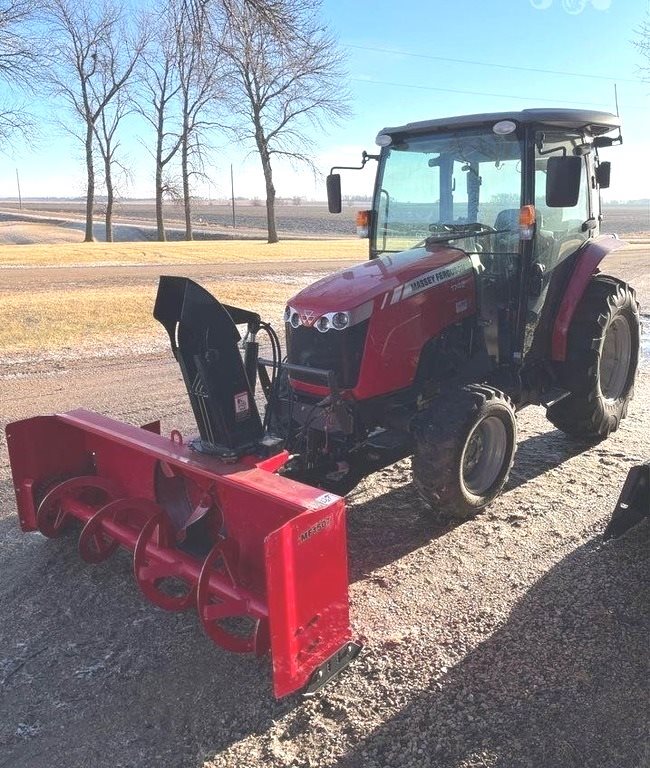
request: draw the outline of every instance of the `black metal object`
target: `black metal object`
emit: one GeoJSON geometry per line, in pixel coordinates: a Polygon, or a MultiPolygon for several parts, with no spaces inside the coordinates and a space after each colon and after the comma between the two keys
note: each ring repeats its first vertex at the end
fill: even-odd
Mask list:
{"type": "Polygon", "coordinates": [[[604,539],[616,538],[622,535],[628,530],[639,523],[646,517],[650,517],[650,462],[634,466],[629,471],[612,517],[604,533],[604,539]]]}
{"type": "Polygon", "coordinates": [[[330,680],[342,671],[352,661],[359,655],[361,648],[359,644],[350,641],[318,668],[314,672],[309,682],[303,692],[303,695],[308,696],[313,695],[330,680]]]}
{"type": "Polygon", "coordinates": [[[255,313],[222,304],[200,286],[188,278],[163,276],[160,280],[153,316],[167,329],[174,355],[181,369],[201,438],[192,445],[198,451],[216,454],[225,458],[234,458],[255,446],[263,434],[262,423],[257,409],[249,376],[256,368],[255,349],[249,350],[245,365],[237,345],[241,338],[235,324],[247,324],[250,333],[255,334],[260,326],[260,317],[255,313]]]}
{"type": "MultiPolygon", "coordinates": [[[[345,433],[351,433],[353,429],[353,419],[341,395],[336,374],[333,370],[322,369],[285,362],[281,366],[282,371],[286,371],[289,375],[293,374],[302,379],[307,375],[311,376],[318,383],[329,388],[329,394],[322,400],[316,403],[300,404],[295,400],[295,396],[292,392],[289,397],[293,402],[289,402],[289,409],[295,417],[299,415],[298,410],[303,407],[309,415],[308,421],[316,420],[317,408],[326,409],[334,419],[333,428],[345,433]]],[[[272,361],[260,358],[259,363],[261,367],[273,365],[272,361]]]]}

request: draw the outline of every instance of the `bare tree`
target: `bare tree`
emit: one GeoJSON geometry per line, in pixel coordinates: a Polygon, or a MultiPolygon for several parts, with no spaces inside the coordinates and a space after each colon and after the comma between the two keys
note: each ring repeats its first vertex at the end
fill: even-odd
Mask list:
{"type": "Polygon", "coordinates": [[[277,156],[314,166],[309,153],[314,146],[314,127],[322,129],[327,122],[338,120],[348,113],[348,100],[340,64],[342,58],[333,38],[318,21],[319,2],[287,1],[281,4],[290,21],[280,32],[268,22],[266,17],[244,0],[229,0],[230,10],[224,52],[231,64],[230,81],[233,93],[232,110],[237,119],[237,130],[240,135],[253,143],[260,157],[266,188],[268,243],[278,242],[275,214],[275,195],[272,161],[277,156]]]}
{"type": "Polygon", "coordinates": [[[173,114],[175,102],[180,91],[175,43],[175,35],[170,33],[169,19],[167,8],[157,17],[156,33],[152,37],[150,45],[145,51],[143,59],[144,65],[137,105],[138,112],[150,123],[155,132],[155,147],[153,153],[155,164],[155,201],[157,234],[158,240],[162,241],[166,239],[164,224],[163,202],[165,194],[169,191],[165,176],[167,167],[179,150],[181,138],[178,133],[172,133],[168,127],[173,114]]]}
{"type": "Polygon", "coordinates": [[[51,38],[50,66],[48,76],[56,94],[65,100],[74,118],[82,121],[83,129],[79,134],[74,127],[71,132],[84,143],[87,181],[85,242],[93,241],[93,211],[95,192],[94,142],[97,124],[108,105],[130,80],[143,46],[143,39],[135,40],[129,33],[125,12],[121,5],[110,0],[98,4],[90,0],[49,0],[47,7],[47,23],[51,38]]]}
{"type": "MultiPolygon", "coordinates": [[[[9,89],[18,86],[22,89],[31,87],[37,47],[31,37],[28,26],[34,16],[35,4],[30,0],[5,0],[0,7],[0,79],[9,89]]],[[[0,101],[0,141],[7,143],[12,135],[19,133],[26,133],[32,123],[30,116],[24,109],[3,97],[0,101]]]]}
{"type": "Polygon", "coordinates": [[[641,55],[645,63],[640,68],[641,77],[645,80],[650,79],[650,10],[641,24],[636,30],[637,38],[632,42],[641,55]]]}
{"type": "Polygon", "coordinates": [[[214,124],[206,116],[217,95],[219,57],[212,48],[215,37],[208,29],[208,17],[205,11],[206,3],[183,0],[167,0],[166,4],[150,22],[157,30],[144,56],[144,70],[138,103],[138,111],[153,127],[156,136],[154,152],[157,235],[159,240],[165,240],[163,202],[165,197],[182,200],[184,210],[186,239],[192,239],[191,204],[191,177],[202,170],[202,153],[206,130],[214,124]],[[180,183],[174,178],[170,166],[180,152],[180,183]]]}
{"type": "MultiPolygon", "coordinates": [[[[236,19],[240,16],[242,9],[257,14],[261,22],[265,24],[275,32],[278,37],[282,36],[285,29],[290,28],[296,0],[180,0],[191,18],[196,19],[206,15],[213,17],[220,17],[224,21],[236,19]]],[[[304,1],[311,4],[309,0],[304,1]]]]}
{"type": "Polygon", "coordinates": [[[121,89],[103,111],[94,126],[94,131],[104,167],[104,180],[106,188],[107,200],[105,211],[105,238],[107,242],[113,242],[113,226],[112,222],[115,196],[115,185],[114,170],[116,166],[123,174],[128,175],[128,168],[119,160],[118,151],[120,144],[117,132],[121,122],[131,110],[129,99],[125,91],[121,89]]]}
{"type": "Polygon", "coordinates": [[[193,235],[191,216],[191,193],[190,184],[191,176],[202,173],[203,165],[203,147],[205,140],[205,132],[215,124],[208,117],[219,97],[219,81],[221,73],[220,40],[209,27],[209,18],[204,8],[199,8],[190,16],[183,12],[183,23],[178,27],[177,38],[182,123],[180,128],[181,142],[181,171],[186,240],[191,240],[193,235]]]}

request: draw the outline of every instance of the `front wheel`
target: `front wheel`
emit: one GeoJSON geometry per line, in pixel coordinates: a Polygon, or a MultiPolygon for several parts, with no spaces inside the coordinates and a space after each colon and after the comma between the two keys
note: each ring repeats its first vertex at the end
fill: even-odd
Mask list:
{"type": "Polygon", "coordinates": [[[604,275],[597,275],[591,279],[576,311],[569,330],[566,361],[560,373],[560,381],[570,394],[548,408],[547,417],[558,428],[570,436],[586,439],[599,439],[616,430],[625,416],[634,391],[634,383],[639,359],[640,328],[639,309],[635,294],[631,287],[618,279],[604,275]]]}
{"type": "Polygon", "coordinates": [[[512,403],[501,391],[485,385],[468,385],[451,395],[441,397],[413,422],[413,431],[416,445],[413,460],[414,484],[420,496],[426,503],[432,517],[466,519],[488,504],[499,494],[506,482],[513,462],[516,445],[516,420],[512,403]]]}

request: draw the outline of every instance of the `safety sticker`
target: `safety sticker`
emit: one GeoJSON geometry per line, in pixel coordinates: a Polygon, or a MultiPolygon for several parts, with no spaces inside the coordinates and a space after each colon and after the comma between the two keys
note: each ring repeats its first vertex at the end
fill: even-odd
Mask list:
{"type": "Polygon", "coordinates": [[[235,418],[239,420],[244,418],[249,414],[250,409],[248,392],[245,391],[234,395],[235,418]]]}

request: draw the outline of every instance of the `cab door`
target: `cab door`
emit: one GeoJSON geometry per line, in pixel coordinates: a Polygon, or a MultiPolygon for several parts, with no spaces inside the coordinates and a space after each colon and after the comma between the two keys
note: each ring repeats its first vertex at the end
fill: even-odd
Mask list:
{"type": "Polygon", "coordinates": [[[534,198],[536,221],[528,286],[527,307],[523,348],[523,355],[526,360],[547,357],[552,324],[563,294],[563,289],[572,272],[579,249],[591,235],[596,223],[598,212],[593,210],[589,192],[593,168],[591,156],[581,135],[569,136],[546,131],[537,133],[535,139],[534,198]],[[567,155],[581,160],[581,173],[578,199],[575,205],[558,207],[549,205],[546,192],[549,158],[567,155]]]}

